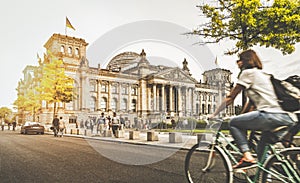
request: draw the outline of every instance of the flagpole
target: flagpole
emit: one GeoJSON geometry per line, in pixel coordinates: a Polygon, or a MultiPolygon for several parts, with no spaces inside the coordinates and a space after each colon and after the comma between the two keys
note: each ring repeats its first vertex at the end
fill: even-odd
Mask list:
{"type": "Polygon", "coordinates": [[[65,35],[67,35],[67,26],[65,21],[65,35]]]}

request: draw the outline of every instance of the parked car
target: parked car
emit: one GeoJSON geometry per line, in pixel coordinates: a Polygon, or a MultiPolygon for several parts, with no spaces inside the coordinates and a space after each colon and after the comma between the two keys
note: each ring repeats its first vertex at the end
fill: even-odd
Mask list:
{"type": "Polygon", "coordinates": [[[44,134],[45,128],[42,124],[41,126],[41,123],[37,122],[25,122],[25,124],[21,126],[21,130],[20,133],[23,134],[44,134]]]}

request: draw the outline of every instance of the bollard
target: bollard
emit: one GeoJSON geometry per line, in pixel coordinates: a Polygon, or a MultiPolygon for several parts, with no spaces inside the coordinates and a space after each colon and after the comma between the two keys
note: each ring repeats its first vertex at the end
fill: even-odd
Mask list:
{"type": "Polygon", "coordinates": [[[182,143],[182,134],[177,132],[170,132],[169,135],[169,143],[182,143]]]}
{"type": "Polygon", "coordinates": [[[114,131],[116,132],[116,137],[119,138],[124,138],[124,130],[118,130],[114,131]]]}
{"type": "Polygon", "coordinates": [[[147,141],[158,141],[158,135],[153,131],[148,131],[147,134],[147,141]]]}
{"type": "Polygon", "coordinates": [[[139,131],[129,131],[129,140],[134,140],[139,139],[140,133],[139,131]]]}

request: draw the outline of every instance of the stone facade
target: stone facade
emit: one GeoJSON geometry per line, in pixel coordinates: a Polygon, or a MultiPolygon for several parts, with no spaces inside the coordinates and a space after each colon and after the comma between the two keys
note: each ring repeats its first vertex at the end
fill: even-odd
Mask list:
{"type": "MultiPolygon", "coordinates": [[[[52,58],[64,60],[65,68],[65,73],[73,78],[75,82],[75,92],[77,95],[72,102],[59,104],[58,115],[63,117],[68,123],[73,124],[78,123],[88,116],[98,116],[102,111],[108,115],[115,112],[128,120],[133,121],[137,119],[151,119],[151,121],[157,121],[167,117],[193,117],[198,118],[202,115],[206,115],[212,113],[217,104],[224,95],[229,92],[231,85],[231,71],[223,69],[215,69],[203,72],[203,81],[196,81],[191,75],[188,68],[188,62],[184,59],[182,68],[159,65],[151,65],[144,50],[139,54],[132,52],[127,52],[119,54],[112,59],[105,68],[101,68],[99,64],[97,68],[90,67],[86,54],[86,48],[88,44],[83,39],[57,34],[53,34],[44,46],[48,52],[44,56],[44,62],[50,62],[52,58]],[[52,57],[48,57],[51,52],[52,57]]],[[[44,122],[48,123],[52,121],[52,117],[53,105],[41,101],[42,107],[38,114],[38,120],[44,122]]],[[[224,114],[229,116],[234,114],[234,110],[233,105],[228,107],[224,114]]],[[[31,66],[24,70],[24,81],[31,70],[31,66]]]]}

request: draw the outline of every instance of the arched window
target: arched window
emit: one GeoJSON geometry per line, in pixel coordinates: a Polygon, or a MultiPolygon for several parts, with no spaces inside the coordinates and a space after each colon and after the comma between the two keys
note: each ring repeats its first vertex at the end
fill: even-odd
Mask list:
{"type": "Polygon", "coordinates": [[[70,54],[72,54],[72,48],[70,47],[68,47],[68,54],[72,55],[70,54]]]}
{"type": "Polygon", "coordinates": [[[78,56],[79,56],[79,49],[77,47],[75,50],[75,55],[78,56]]]}
{"type": "Polygon", "coordinates": [[[202,114],[205,114],[205,104],[202,104],[202,114]]]}
{"type": "Polygon", "coordinates": [[[100,103],[102,112],[103,111],[107,111],[107,98],[103,97],[102,99],[101,97],[101,102],[100,103]]]}
{"type": "Polygon", "coordinates": [[[121,110],[127,111],[127,99],[124,98],[121,103],[121,110]]]}
{"type": "Polygon", "coordinates": [[[199,104],[197,102],[196,107],[196,114],[199,114],[200,110],[199,112],[199,104]]]}
{"type": "Polygon", "coordinates": [[[112,111],[116,112],[117,108],[117,99],[115,98],[113,98],[111,102],[111,107],[112,111]]]}
{"type": "Polygon", "coordinates": [[[62,45],[61,44],[60,52],[63,53],[65,52],[65,47],[62,45]]]}
{"type": "Polygon", "coordinates": [[[208,112],[207,110],[208,114],[211,114],[211,106],[212,105],[208,104],[208,112]]]}

